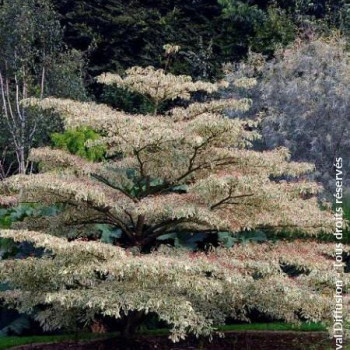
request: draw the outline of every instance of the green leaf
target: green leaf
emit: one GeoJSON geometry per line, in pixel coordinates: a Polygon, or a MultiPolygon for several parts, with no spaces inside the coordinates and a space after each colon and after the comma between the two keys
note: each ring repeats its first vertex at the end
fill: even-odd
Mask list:
{"type": "Polygon", "coordinates": [[[91,129],[87,128],[79,128],[75,130],[68,130],[63,133],[55,133],[51,135],[51,139],[55,147],[62,149],[67,150],[71,153],[77,155],[93,162],[102,160],[104,157],[106,149],[104,146],[97,146],[87,147],[86,142],[90,140],[96,140],[100,138],[100,135],[91,129]]]}
{"type": "Polygon", "coordinates": [[[238,240],[238,238],[233,236],[233,234],[229,232],[219,232],[218,235],[218,240],[223,246],[227,248],[231,248],[238,240]]]}
{"type": "Polygon", "coordinates": [[[0,228],[10,228],[12,223],[12,221],[9,214],[11,212],[7,211],[6,210],[6,214],[2,215],[0,215],[0,228]]]}
{"type": "Polygon", "coordinates": [[[203,241],[207,238],[207,234],[199,233],[191,233],[185,232],[177,233],[173,232],[175,233],[171,233],[163,235],[157,238],[157,239],[161,241],[170,240],[168,239],[174,240],[174,246],[177,248],[184,248],[193,251],[197,249],[198,247],[198,243],[203,241]]]}
{"type": "Polygon", "coordinates": [[[256,231],[246,232],[239,236],[239,237],[243,244],[251,241],[254,242],[262,242],[267,241],[267,237],[265,233],[262,231],[258,230],[256,231]]]}
{"type": "Polygon", "coordinates": [[[165,182],[161,179],[154,179],[150,181],[150,186],[154,187],[157,186],[161,185],[165,182]]]}
{"type": "Polygon", "coordinates": [[[59,212],[60,210],[55,206],[48,206],[50,207],[45,207],[40,209],[39,211],[39,215],[42,216],[56,216],[59,212]]]}
{"type": "Polygon", "coordinates": [[[108,225],[104,224],[99,224],[95,226],[98,227],[96,228],[102,232],[100,240],[102,243],[106,243],[111,244],[113,243],[115,239],[119,239],[120,238],[122,234],[122,230],[120,229],[114,228],[108,225]]]}
{"type": "Polygon", "coordinates": [[[31,216],[32,216],[35,210],[31,207],[27,205],[20,205],[17,207],[13,208],[10,214],[10,219],[13,221],[17,221],[21,220],[26,217],[31,216]]]}
{"type": "Polygon", "coordinates": [[[163,235],[162,235],[157,238],[157,240],[162,241],[164,241],[170,239],[176,239],[177,234],[175,233],[171,233],[163,235]]]}
{"type": "Polygon", "coordinates": [[[178,186],[172,187],[172,190],[176,192],[187,192],[188,188],[188,185],[180,185],[178,186]]]}
{"type": "Polygon", "coordinates": [[[15,249],[17,245],[12,239],[2,238],[0,238],[0,256],[2,255],[1,252],[9,252],[15,249]]]}
{"type": "Polygon", "coordinates": [[[7,336],[7,335],[15,333],[16,335],[20,335],[25,329],[29,329],[31,325],[30,324],[29,318],[26,316],[21,316],[12,322],[2,329],[0,331],[0,336],[7,336]]]}

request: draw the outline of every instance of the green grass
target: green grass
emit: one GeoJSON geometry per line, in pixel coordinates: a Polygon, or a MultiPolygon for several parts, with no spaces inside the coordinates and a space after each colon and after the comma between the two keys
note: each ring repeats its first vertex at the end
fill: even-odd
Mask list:
{"type": "MultiPolygon", "coordinates": [[[[299,325],[284,323],[260,323],[240,324],[219,326],[216,328],[220,331],[243,331],[258,330],[265,331],[263,330],[280,331],[303,331],[307,332],[314,331],[326,331],[326,327],[324,325],[317,323],[303,323],[299,325]]],[[[166,335],[169,333],[169,329],[162,329],[148,330],[146,329],[141,331],[142,334],[157,335],[166,335]]]]}
{"type": "Polygon", "coordinates": [[[314,331],[326,331],[326,327],[319,323],[303,323],[299,325],[284,323],[254,323],[250,324],[244,324],[230,325],[220,326],[217,328],[221,331],[239,331],[258,330],[265,331],[263,330],[282,331],[303,331],[307,332],[314,331]]]}

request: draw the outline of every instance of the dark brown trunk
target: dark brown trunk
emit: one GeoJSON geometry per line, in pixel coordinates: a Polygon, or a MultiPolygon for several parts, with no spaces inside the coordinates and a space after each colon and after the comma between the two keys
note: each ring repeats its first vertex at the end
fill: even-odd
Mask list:
{"type": "Polygon", "coordinates": [[[145,317],[145,315],[143,311],[130,311],[126,317],[126,322],[121,332],[121,336],[126,340],[127,340],[131,341],[135,339],[135,335],[138,329],[142,323],[145,317]]]}

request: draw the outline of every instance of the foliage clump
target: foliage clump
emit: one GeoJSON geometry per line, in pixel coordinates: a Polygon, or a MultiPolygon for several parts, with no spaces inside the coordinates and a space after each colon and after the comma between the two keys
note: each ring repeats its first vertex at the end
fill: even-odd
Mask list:
{"type": "Polygon", "coordinates": [[[100,161],[104,158],[105,148],[102,146],[90,147],[86,147],[86,142],[90,140],[95,140],[99,138],[99,134],[88,128],[81,128],[76,130],[68,130],[63,133],[55,133],[51,135],[51,137],[54,147],[66,150],[83,158],[87,159],[91,161],[100,161]]]}

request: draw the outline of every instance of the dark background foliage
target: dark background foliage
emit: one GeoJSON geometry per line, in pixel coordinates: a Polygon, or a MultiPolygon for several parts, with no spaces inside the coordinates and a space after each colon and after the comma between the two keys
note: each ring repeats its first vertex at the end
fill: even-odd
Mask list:
{"type": "Polygon", "coordinates": [[[64,40],[70,46],[80,50],[90,52],[89,72],[94,75],[103,71],[110,71],[121,70],[134,65],[148,65],[161,66],[163,59],[163,51],[162,46],[167,43],[173,43],[181,46],[180,58],[173,69],[176,73],[189,74],[193,76],[205,76],[212,78],[220,75],[221,63],[242,58],[246,53],[250,45],[260,47],[262,51],[271,53],[271,46],[263,43],[279,41],[285,44],[286,39],[292,40],[294,26],[287,18],[283,11],[279,10],[280,19],[274,18],[265,5],[261,8],[259,3],[238,1],[232,9],[226,1],[203,0],[189,1],[169,1],[165,0],[157,1],[140,1],[102,0],[94,1],[80,0],[72,2],[67,0],[61,1],[54,0],[56,7],[61,16],[61,24],[66,27],[64,40]],[[279,28],[289,34],[284,34],[273,32],[273,21],[283,21],[284,28],[279,28]],[[261,31],[260,36],[256,37],[257,31],[261,31]]]}
{"type": "Polygon", "coordinates": [[[238,60],[245,56],[249,48],[262,53],[272,55],[275,48],[291,41],[300,30],[307,30],[322,23],[323,31],[327,28],[338,28],[346,32],[347,26],[348,6],[344,0],[331,1],[289,0],[268,1],[254,0],[194,0],[190,1],[170,0],[148,0],[144,1],[136,0],[78,0],[73,2],[68,0],[53,0],[54,4],[61,17],[61,23],[65,28],[64,40],[70,47],[89,52],[89,73],[94,76],[103,71],[119,71],[134,65],[148,65],[161,66],[163,58],[162,45],[169,43],[181,45],[180,59],[172,69],[177,73],[213,78],[220,75],[221,64],[238,60]]]}

